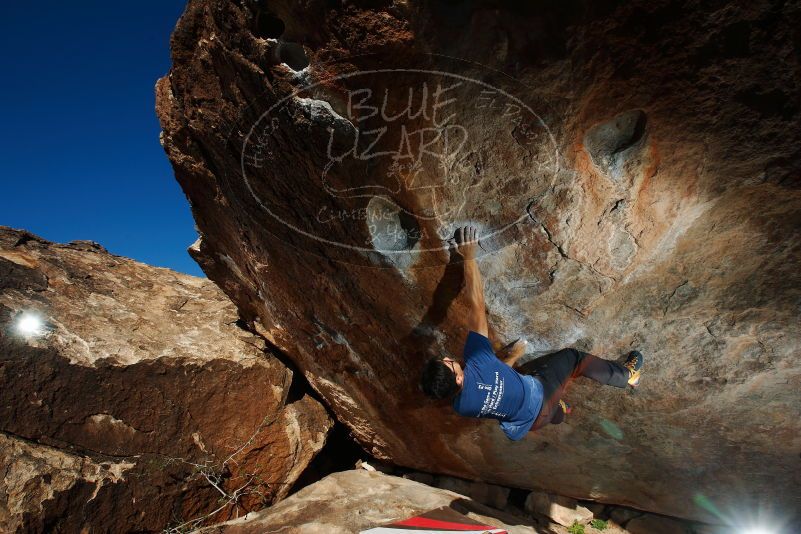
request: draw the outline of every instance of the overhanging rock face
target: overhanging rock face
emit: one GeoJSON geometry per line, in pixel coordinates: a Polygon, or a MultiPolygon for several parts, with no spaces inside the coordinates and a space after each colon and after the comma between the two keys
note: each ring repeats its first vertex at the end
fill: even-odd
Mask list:
{"type": "Polygon", "coordinates": [[[297,387],[291,388],[294,373],[266,349],[262,339],[238,327],[236,309],[211,281],[148,266],[113,255],[92,243],[53,244],[25,232],[0,227],[0,496],[0,522],[3,532],[156,531],[184,524],[184,528],[231,518],[282,498],[325,441],[332,422],[323,406],[297,387]],[[23,318],[36,314],[43,324],[25,333],[23,318]]]}
{"type": "Polygon", "coordinates": [[[794,355],[799,344],[800,141],[797,3],[730,5],[629,2],[622,6],[577,1],[559,9],[503,8],[481,2],[373,3],[364,8],[349,3],[237,2],[191,0],[173,35],[173,69],[156,86],[164,145],[190,203],[202,238],[193,252],[203,268],[271,342],[290,355],[316,389],[373,455],[410,467],[628,505],[672,515],[709,519],[695,503],[747,506],[751,495],[767,496],[780,507],[801,507],[801,480],[797,478],[801,366],[794,355]],[[646,375],[636,395],[578,382],[568,394],[576,409],[569,422],[510,444],[493,422],[459,419],[445,405],[425,401],[416,386],[422,362],[433,353],[459,354],[465,333],[461,267],[448,247],[454,227],[468,222],[480,226],[491,337],[498,343],[524,335],[534,355],[572,345],[614,359],[635,347],[646,353],[646,375]]]}

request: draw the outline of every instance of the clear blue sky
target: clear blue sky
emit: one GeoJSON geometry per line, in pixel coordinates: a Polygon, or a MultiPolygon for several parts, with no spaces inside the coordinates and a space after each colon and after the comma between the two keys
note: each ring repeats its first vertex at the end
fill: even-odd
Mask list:
{"type": "Polygon", "coordinates": [[[27,229],[51,241],[64,242],[77,239],[95,240],[112,252],[148,263],[202,276],[200,270],[185,250],[197,238],[189,208],[158,139],[160,129],[154,110],[154,84],[169,68],[169,36],[186,2],[173,0],[142,0],[126,2],[80,0],[76,1],[2,2],[0,9],[0,97],[3,101],[0,134],[0,225],[27,229]]]}

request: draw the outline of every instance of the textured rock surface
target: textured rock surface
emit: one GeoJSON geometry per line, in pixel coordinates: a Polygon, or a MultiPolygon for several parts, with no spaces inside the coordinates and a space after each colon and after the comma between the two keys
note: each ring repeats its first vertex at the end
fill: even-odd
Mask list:
{"type": "Polygon", "coordinates": [[[173,33],[173,69],[156,87],[164,144],[203,236],[194,253],[209,276],[235,301],[241,313],[293,359],[314,387],[372,454],[415,469],[617,503],[672,515],[709,519],[692,501],[699,493],[721,508],[748,508],[758,495],[783,510],[801,509],[801,449],[799,331],[801,202],[798,2],[570,2],[557,6],[508,9],[486,2],[259,3],[193,0],[173,33]],[[455,225],[477,223],[485,235],[482,260],[492,335],[498,342],[525,335],[533,355],[571,345],[615,358],[638,346],[647,356],[646,378],[636,395],[579,382],[567,395],[576,408],[568,424],[547,429],[510,444],[493,422],[458,419],[446,405],[424,402],[416,384],[422,362],[432,352],[459,354],[465,330],[460,301],[461,270],[441,243],[455,225]],[[427,88],[427,113],[400,113],[411,100],[416,111],[427,88]]]}
{"type": "MultiPolygon", "coordinates": [[[[91,500],[93,495],[107,485],[124,484],[126,475],[130,475],[135,463],[123,460],[95,462],[89,457],[72,454],[63,450],[25,441],[5,434],[0,434],[0,521],[4,532],[46,531],[48,526],[58,526],[57,515],[81,511],[82,505],[91,500]],[[47,510],[50,514],[42,514],[43,510],[47,510]]],[[[72,523],[64,521],[75,531],[80,530],[81,522],[72,523]]],[[[122,527],[122,522],[116,522],[113,526],[122,527]]]]}
{"type": "Polygon", "coordinates": [[[443,506],[448,506],[467,516],[490,525],[506,528],[510,534],[530,534],[541,532],[565,533],[564,528],[540,526],[528,519],[514,516],[489,508],[451,491],[430,487],[417,482],[381,473],[362,470],[351,470],[332,474],[296,493],[272,507],[223,524],[203,529],[202,533],[252,534],[278,531],[289,534],[348,534],[406,518],[425,511],[443,506]]]}
{"type": "Polygon", "coordinates": [[[285,495],[294,480],[322,446],[331,421],[322,404],[292,385],[293,373],[264,347],[264,341],[238,327],[236,309],[211,281],[148,266],[110,254],[93,243],[52,244],[27,233],[0,227],[0,452],[1,520],[10,530],[79,532],[83,527],[113,532],[155,531],[203,516],[223,506],[213,519],[223,520],[267,504],[285,495]],[[16,329],[22,313],[36,313],[46,322],[39,335],[25,336],[16,329]]]}

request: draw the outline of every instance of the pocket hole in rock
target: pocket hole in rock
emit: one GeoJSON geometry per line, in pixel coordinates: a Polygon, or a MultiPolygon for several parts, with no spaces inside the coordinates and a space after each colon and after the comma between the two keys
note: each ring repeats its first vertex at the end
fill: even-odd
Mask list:
{"type": "Polygon", "coordinates": [[[624,112],[605,122],[595,125],[587,131],[584,140],[584,145],[594,164],[607,174],[612,171],[625,159],[622,153],[628,149],[638,144],[643,138],[645,133],[647,120],[645,112],[637,109],[624,112]]]}
{"type": "Polygon", "coordinates": [[[291,42],[281,42],[279,48],[279,57],[281,62],[286,64],[292,69],[296,71],[304,70],[309,64],[309,60],[302,45],[291,42]]]}
{"type": "Polygon", "coordinates": [[[420,238],[420,229],[415,217],[402,210],[397,204],[383,197],[373,197],[368,203],[366,210],[366,220],[373,247],[391,263],[399,268],[404,268],[412,263],[412,250],[417,244],[420,238]]]}
{"type": "Polygon", "coordinates": [[[284,33],[285,25],[283,21],[270,12],[263,11],[259,11],[256,18],[256,24],[255,33],[258,37],[265,38],[279,38],[284,33]]]}

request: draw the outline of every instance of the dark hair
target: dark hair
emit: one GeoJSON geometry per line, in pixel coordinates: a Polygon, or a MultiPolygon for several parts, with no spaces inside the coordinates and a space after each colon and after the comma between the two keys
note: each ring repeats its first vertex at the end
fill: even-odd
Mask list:
{"type": "Polygon", "coordinates": [[[437,399],[443,399],[452,396],[458,389],[458,385],[456,381],[456,376],[452,369],[443,362],[442,358],[435,357],[428,360],[423,370],[421,381],[421,388],[427,396],[437,399]]]}

